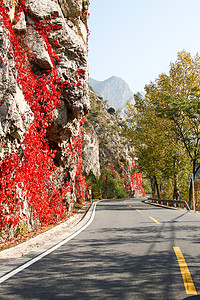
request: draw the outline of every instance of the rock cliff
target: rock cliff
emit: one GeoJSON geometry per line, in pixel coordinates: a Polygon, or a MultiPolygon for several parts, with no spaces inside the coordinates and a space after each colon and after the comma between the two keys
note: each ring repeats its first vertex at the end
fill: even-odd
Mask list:
{"type": "Polygon", "coordinates": [[[71,211],[73,203],[83,197],[85,192],[85,185],[81,169],[82,124],[84,116],[88,111],[90,106],[88,84],[88,51],[87,47],[88,33],[87,22],[88,16],[89,0],[0,0],[0,146],[0,227],[2,240],[12,237],[23,228],[29,230],[35,227],[57,221],[71,211]]]}
{"type": "Polygon", "coordinates": [[[132,150],[128,145],[127,140],[122,136],[123,120],[104,102],[102,98],[89,88],[88,81],[88,29],[87,25],[89,0],[0,0],[0,151],[0,243],[19,234],[23,234],[40,226],[45,226],[51,223],[56,223],[71,213],[74,203],[84,201],[87,196],[87,185],[84,177],[92,173],[98,179],[104,169],[109,167],[115,177],[116,170],[122,179],[122,183],[129,191],[137,186],[133,162],[130,154],[132,150]]]}
{"type": "MultiPolygon", "coordinates": [[[[140,196],[144,193],[142,186],[141,174],[135,169],[134,154],[134,150],[131,146],[127,138],[125,138],[123,132],[125,127],[124,122],[121,117],[117,114],[113,108],[108,105],[106,101],[91,88],[90,91],[91,108],[84,123],[84,132],[91,136],[91,140],[95,141],[93,144],[90,157],[91,165],[96,166],[95,173],[94,171],[94,167],[90,169],[95,176],[100,173],[101,177],[100,182],[97,180],[95,185],[93,185],[94,190],[98,187],[102,192],[95,191],[96,197],[102,196],[105,197],[125,197],[130,196],[132,191],[135,190],[135,195],[140,196]],[[110,187],[105,185],[109,185],[107,181],[110,176],[110,187]],[[95,163],[96,159],[99,155],[99,163],[95,163]],[[98,140],[99,146],[95,146],[97,143],[98,140]],[[119,185],[121,185],[121,189],[120,191],[119,185]],[[119,190],[117,194],[117,189],[119,190]]],[[[83,164],[87,166],[88,160],[86,160],[86,164],[83,164]]]]}

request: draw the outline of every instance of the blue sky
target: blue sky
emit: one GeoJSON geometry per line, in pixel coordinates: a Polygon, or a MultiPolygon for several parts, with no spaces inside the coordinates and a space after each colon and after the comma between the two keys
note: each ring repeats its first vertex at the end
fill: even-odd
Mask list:
{"type": "Polygon", "coordinates": [[[197,52],[200,54],[200,0],[98,0],[90,0],[90,8],[89,29],[91,33],[89,39],[89,58],[90,76],[97,80],[104,80],[114,75],[123,78],[129,85],[133,92],[142,91],[145,85],[154,80],[162,72],[168,73],[170,61],[176,61],[177,52],[184,49],[189,52],[194,56],[197,52]]]}

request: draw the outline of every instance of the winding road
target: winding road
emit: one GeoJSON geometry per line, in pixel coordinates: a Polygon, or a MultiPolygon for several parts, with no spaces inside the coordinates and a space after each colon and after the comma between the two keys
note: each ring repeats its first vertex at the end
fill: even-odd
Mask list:
{"type": "Polygon", "coordinates": [[[0,299],[88,299],[119,299],[146,300],[157,299],[161,300],[200,299],[197,294],[200,293],[200,214],[183,210],[168,209],[144,203],[141,199],[102,200],[92,207],[90,223],[88,223],[73,235],[73,238],[68,239],[32,263],[3,278],[0,282],[0,299]]]}

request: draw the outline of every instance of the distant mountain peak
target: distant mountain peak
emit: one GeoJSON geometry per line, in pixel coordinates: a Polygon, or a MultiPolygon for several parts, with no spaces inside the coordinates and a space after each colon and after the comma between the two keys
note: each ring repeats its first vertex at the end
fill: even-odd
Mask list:
{"type": "Polygon", "coordinates": [[[112,76],[105,80],[103,81],[116,80],[120,80],[125,81],[121,78],[119,77],[112,75],[114,76],[112,76]]]}
{"type": "Polygon", "coordinates": [[[102,97],[106,100],[107,100],[109,105],[117,110],[121,110],[121,116],[124,117],[124,111],[126,104],[127,101],[131,102],[129,103],[134,103],[134,100],[133,93],[129,87],[129,86],[126,81],[125,82],[122,78],[115,76],[111,76],[110,78],[106,79],[103,81],[99,81],[92,78],[89,78],[89,83],[93,89],[95,91],[102,97]]]}

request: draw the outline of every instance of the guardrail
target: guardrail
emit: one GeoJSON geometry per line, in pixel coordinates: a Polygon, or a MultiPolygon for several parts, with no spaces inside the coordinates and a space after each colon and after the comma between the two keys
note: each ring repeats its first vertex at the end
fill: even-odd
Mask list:
{"type": "Polygon", "coordinates": [[[175,204],[175,208],[176,206],[177,205],[181,206],[182,205],[186,207],[186,209],[190,211],[190,207],[188,205],[186,201],[182,200],[176,200],[162,199],[158,199],[150,197],[148,197],[147,200],[149,200],[153,202],[154,203],[160,203],[164,205],[166,204],[168,207],[170,203],[171,203],[175,204]]]}

